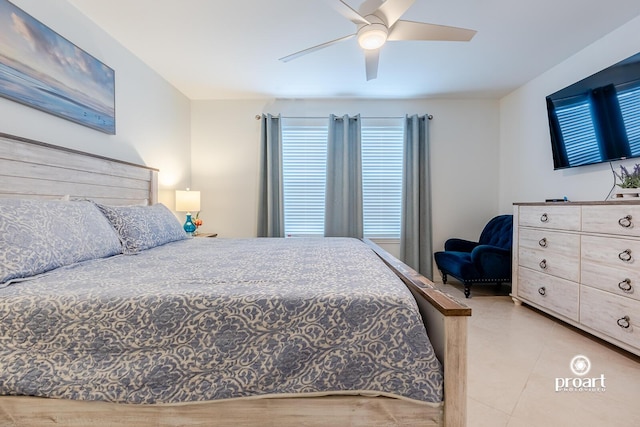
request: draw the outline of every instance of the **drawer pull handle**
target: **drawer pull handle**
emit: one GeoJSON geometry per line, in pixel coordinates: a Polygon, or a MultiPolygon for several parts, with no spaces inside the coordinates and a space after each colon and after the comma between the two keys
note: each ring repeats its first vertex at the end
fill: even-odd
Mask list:
{"type": "Polygon", "coordinates": [[[625,316],[617,320],[617,325],[624,329],[628,329],[630,326],[630,320],[629,316],[625,316]]]}
{"type": "Polygon", "coordinates": [[[546,248],[547,246],[547,239],[545,238],[543,238],[538,242],[540,247],[546,248]]]}
{"type": "Polygon", "coordinates": [[[633,288],[631,284],[631,280],[628,278],[627,278],[620,282],[619,282],[618,286],[622,291],[627,293],[631,293],[633,288]]]}
{"type": "Polygon", "coordinates": [[[544,223],[548,222],[548,215],[547,213],[543,213],[540,218],[540,221],[544,223]]]}
{"type": "Polygon", "coordinates": [[[624,217],[619,219],[618,221],[619,225],[625,228],[630,228],[632,225],[632,221],[631,223],[632,217],[631,215],[627,215],[624,217]]]}
{"type": "Polygon", "coordinates": [[[629,249],[627,249],[620,253],[619,252],[618,258],[623,261],[626,262],[631,262],[633,258],[632,259],[631,250],[629,249]]]}
{"type": "Polygon", "coordinates": [[[538,289],[538,293],[543,296],[547,295],[546,294],[546,289],[545,287],[541,287],[538,289]]]}
{"type": "Polygon", "coordinates": [[[544,260],[540,261],[539,265],[541,269],[546,269],[547,267],[547,263],[546,259],[542,259],[544,260]]]}

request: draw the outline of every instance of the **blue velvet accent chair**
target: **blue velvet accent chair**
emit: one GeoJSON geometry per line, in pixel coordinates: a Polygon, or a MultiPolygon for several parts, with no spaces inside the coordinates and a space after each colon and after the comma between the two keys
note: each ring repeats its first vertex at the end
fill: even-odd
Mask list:
{"type": "Polygon", "coordinates": [[[490,220],[484,228],[478,242],[454,238],[447,240],[443,251],[434,253],[436,264],[442,275],[443,283],[447,283],[447,277],[452,276],[464,284],[464,294],[467,299],[470,295],[470,285],[477,283],[495,283],[500,285],[504,282],[511,282],[512,274],[512,237],[513,215],[500,215],[490,220]]]}

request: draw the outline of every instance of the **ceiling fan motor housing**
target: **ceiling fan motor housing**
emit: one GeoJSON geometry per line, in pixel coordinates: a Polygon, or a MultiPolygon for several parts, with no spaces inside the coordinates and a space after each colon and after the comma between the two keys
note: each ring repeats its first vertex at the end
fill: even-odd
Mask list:
{"type": "Polygon", "coordinates": [[[368,24],[360,24],[358,28],[357,37],[359,45],[364,49],[371,50],[378,49],[386,42],[388,35],[388,28],[385,22],[379,17],[375,15],[369,15],[364,18],[370,23],[368,24]]]}

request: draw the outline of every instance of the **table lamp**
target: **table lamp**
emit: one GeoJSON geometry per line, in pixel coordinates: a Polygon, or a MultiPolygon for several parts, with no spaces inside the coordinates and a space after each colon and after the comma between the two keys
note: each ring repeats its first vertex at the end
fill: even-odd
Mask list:
{"type": "Polygon", "coordinates": [[[186,191],[180,190],[176,190],[176,194],[175,198],[176,202],[176,211],[182,212],[186,212],[186,221],[183,227],[186,232],[191,235],[196,231],[196,227],[192,220],[191,216],[192,216],[191,212],[195,212],[200,211],[200,191],[190,191],[188,188],[186,191]]]}

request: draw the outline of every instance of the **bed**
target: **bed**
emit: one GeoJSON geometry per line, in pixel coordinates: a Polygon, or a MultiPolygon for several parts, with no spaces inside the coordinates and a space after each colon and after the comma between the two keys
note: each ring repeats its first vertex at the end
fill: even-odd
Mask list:
{"type": "MultiPolygon", "coordinates": [[[[0,350],[0,425],[18,426],[47,425],[337,425],[462,426],[466,424],[466,322],[470,309],[435,289],[430,282],[371,242],[352,239],[185,239],[168,217],[173,214],[157,203],[157,170],[3,134],[0,138],[0,197],[17,211],[53,216],[78,215],[80,225],[89,223],[100,239],[85,239],[77,258],[38,270],[40,264],[74,255],[64,241],[55,243],[61,255],[18,265],[34,269],[26,281],[24,272],[0,285],[0,338],[5,345],[0,350]],[[76,202],[59,201],[67,196],[76,202]]],[[[70,239],[75,232],[82,239],[83,227],[62,234],[70,239]]],[[[33,238],[43,245],[51,243],[36,231],[33,238]]]]}

